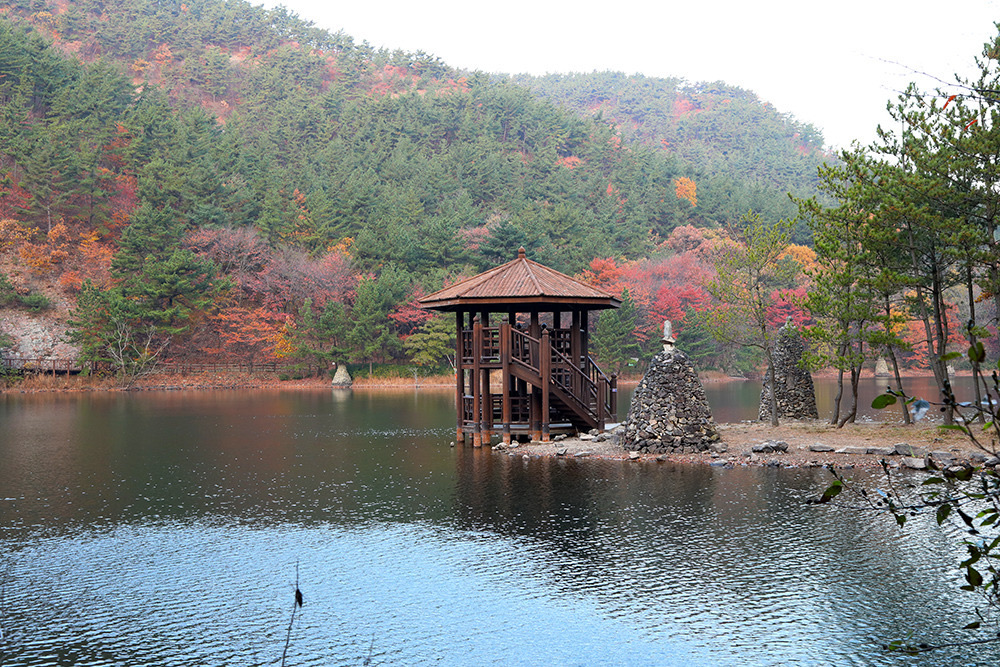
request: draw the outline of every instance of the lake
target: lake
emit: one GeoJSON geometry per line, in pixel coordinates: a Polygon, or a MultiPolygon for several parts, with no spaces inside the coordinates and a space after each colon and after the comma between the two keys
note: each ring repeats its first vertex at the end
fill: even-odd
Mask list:
{"type": "MultiPolygon", "coordinates": [[[[913,631],[919,640],[955,640],[971,617],[975,600],[959,590],[957,536],[915,519],[902,534],[891,520],[827,506],[806,505],[831,481],[826,470],[694,466],[620,461],[537,459],[449,446],[454,434],[454,399],[448,390],[361,391],[299,390],[0,395],[0,663],[6,667],[48,665],[279,665],[288,639],[286,665],[668,665],[995,665],[1000,659],[997,649],[954,650],[910,658],[885,653],[879,645],[913,631]],[[297,578],[305,603],[290,626],[297,578]]],[[[710,398],[719,421],[753,418],[760,385],[709,385],[710,398]],[[751,396],[742,403],[726,392],[751,396]]]]}

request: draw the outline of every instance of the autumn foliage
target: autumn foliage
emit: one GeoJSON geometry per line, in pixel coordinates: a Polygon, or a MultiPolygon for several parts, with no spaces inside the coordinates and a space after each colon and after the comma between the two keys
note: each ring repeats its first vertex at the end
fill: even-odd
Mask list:
{"type": "Polygon", "coordinates": [[[697,205],[697,189],[695,181],[687,177],[681,177],[675,180],[675,194],[678,199],[689,201],[692,207],[697,205]]]}

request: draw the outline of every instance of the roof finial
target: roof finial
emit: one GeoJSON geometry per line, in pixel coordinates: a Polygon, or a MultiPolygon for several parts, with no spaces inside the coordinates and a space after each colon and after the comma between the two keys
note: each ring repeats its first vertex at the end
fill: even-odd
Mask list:
{"type": "Polygon", "coordinates": [[[526,251],[525,249],[522,245],[518,250],[518,259],[522,259],[526,258],[526,251]]]}

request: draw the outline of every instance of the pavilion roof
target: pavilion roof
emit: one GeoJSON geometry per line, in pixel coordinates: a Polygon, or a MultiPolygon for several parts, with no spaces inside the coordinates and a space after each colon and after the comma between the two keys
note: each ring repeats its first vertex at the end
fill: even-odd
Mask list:
{"type": "Polygon", "coordinates": [[[520,248],[516,259],[419,299],[418,303],[422,308],[442,311],[475,310],[481,309],[496,312],[510,309],[545,310],[549,308],[567,310],[578,308],[590,310],[620,307],[620,300],[605,292],[527,258],[524,248],[520,248]]]}

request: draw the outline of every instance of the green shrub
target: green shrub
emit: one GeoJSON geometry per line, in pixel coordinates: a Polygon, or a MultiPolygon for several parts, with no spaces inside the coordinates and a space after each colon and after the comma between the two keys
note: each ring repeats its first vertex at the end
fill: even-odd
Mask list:
{"type": "Polygon", "coordinates": [[[0,273],[0,307],[9,306],[21,306],[26,308],[33,312],[37,312],[51,307],[51,302],[45,295],[36,293],[25,295],[19,294],[9,279],[7,275],[0,273]]]}
{"type": "Polygon", "coordinates": [[[36,312],[47,309],[52,306],[49,298],[42,294],[30,294],[25,296],[20,297],[20,304],[33,312],[36,312]]]}

